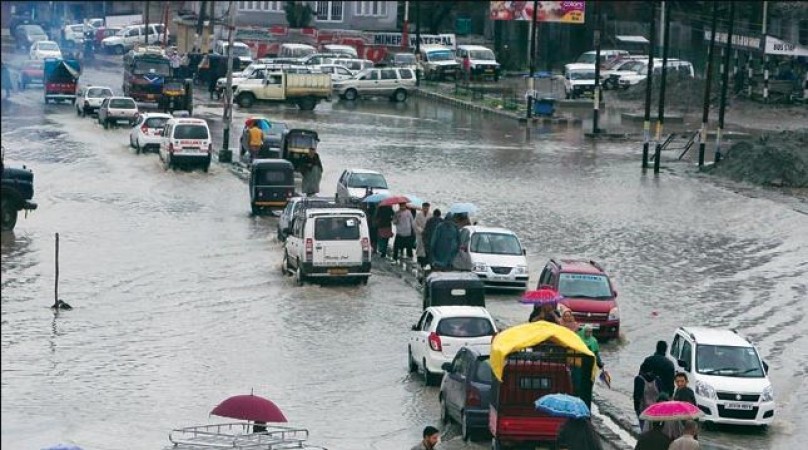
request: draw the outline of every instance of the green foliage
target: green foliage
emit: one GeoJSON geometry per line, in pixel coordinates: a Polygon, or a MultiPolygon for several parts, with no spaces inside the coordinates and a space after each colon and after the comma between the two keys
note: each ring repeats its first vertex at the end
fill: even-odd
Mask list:
{"type": "Polygon", "coordinates": [[[286,1],[284,8],[288,24],[290,28],[305,28],[309,27],[313,19],[313,11],[310,5],[306,3],[301,3],[294,1],[286,1]]]}

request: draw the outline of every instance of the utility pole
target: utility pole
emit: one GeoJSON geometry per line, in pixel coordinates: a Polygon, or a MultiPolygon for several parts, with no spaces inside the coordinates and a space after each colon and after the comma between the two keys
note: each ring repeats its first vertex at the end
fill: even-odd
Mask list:
{"type": "Polygon", "coordinates": [[[764,68],[763,98],[765,103],[768,103],[769,91],[769,58],[766,52],[767,28],[768,6],[768,1],[763,1],[763,8],[762,35],[763,43],[762,43],[764,55],[763,54],[764,68]]]}
{"type": "Polygon", "coordinates": [[[416,60],[418,64],[416,68],[416,86],[420,86],[420,82],[423,75],[422,65],[420,59],[421,25],[421,2],[416,0],[415,4],[416,10],[415,9],[416,17],[416,41],[415,46],[416,60]]]}
{"type": "Polygon", "coordinates": [[[233,50],[235,35],[235,29],[236,5],[234,0],[230,0],[229,3],[227,60],[227,80],[225,94],[225,105],[223,117],[224,125],[222,148],[219,152],[218,161],[227,163],[232,162],[232,156],[233,152],[229,149],[230,137],[230,132],[232,125],[232,116],[233,92],[232,88],[233,68],[233,50]]]}
{"type": "Polygon", "coordinates": [[[643,146],[642,165],[643,170],[648,168],[649,148],[651,139],[650,122],[650,118],[652,94],[652,78],[650,74],[653,74],[654,60],[654,55],[656,39],[656,22],[655,11],[657,1],[650,2],[650,12],[649,16],[650,26],[650,30],[649,35],[650,39],[648,51],[649,55],[647,66],[647,73],[649,74],[646,79],[645,104],[643,131],[644,142],[643,146]]]}
{"type": "Polygon", "coordinates": [[[409,1],[404,1],[404,16],[402,34],[402,49],[406,51],[408,48],[409,40],[408,32],[409,34],[409,1]]]}
{"type": "Polygon", "coordinates": [[[534,76],[536,68],[536,63],[535,59],[536,55],[536,38],[538,1],[534,0],[533,5],[533,11],[530,32],[530,38],[529,47],[530,51],[529,58],[530,71],[529,76],[529,92],[527,100],[527,107],[526,116],[529,120],[532,116],[534,100],[535,86],[535,80],[534,76]]]}
{"type": "Polygon", "coordinates": [[[206,0],[201,0],[199,10],[195,32],[194,46],[200,54],[202,53],[202,49],[200,41],[202,36],[205,16],[206,4],[206,0]]]}
{"type": "Polygon", "coordinates": [[[717,130],[715,156],[714,164],[719,164],[721,157],[721,139],[724,127],[724,121],[726,102],[727,91],[729,79],[729,72],[728,67],[733,34],[735,3],[730,1],[729,24],[726,47],[724,54],[724,62],[723,60],[724,71],[722,75],[722,81],[719,114],[719,125],[717,130]]]}
{"type": "Polygon", "coordinates": [[[595,2],[595,25],[594,40],[596,56],[595,61],[595,75],[593,97],[593,126],[592,133],[595,134],[599,133],[599,129],[598,125],[599,119],[600,89],[600,67],[601,45],[601,31],[602,27],[601,12],[601,2],[595,2]]]}
{"type": "Polygon", "coordinates": [[[710,97],[713,68],[713,61],[715,44],[718,9],[718,2],[715,0],[713,2],[713,14],[711,22],[711,35],[708,54],[706,81],[704,93],[702,124],[699,143],[698,165],[700,168],[704,166],[705,146],[706,146],[710,104],[710,97]]]}
{"type": "MultiPolygon", "coordinates": [[[[660,168],[660,164],[662,145],[662,136],[664,124],[664,113],[667,67],[667,63],[669,46],[670,12],[663,12],[665,17],[665,22],[661,25],[664,26],[663,41],[661,77],[660,84],[660,92],[656,134],[656,143],[654,161],[654,173],[658,175],[660,168]]],[[[653,72],[649,72],[647,79],[650,83],[653,77],[653,72]]],[[[667,8],[666,2],[663,2],[663,9],[667,8]]]]}
{"type": "Polygon", "coordinates": [[[149,0],[145,0],[145,22],[146,28],[144,31],[145,33],[144,42],[147,47],[149,43],[149,30],[150,16],[149,18],[150,9],[149,0]]]}

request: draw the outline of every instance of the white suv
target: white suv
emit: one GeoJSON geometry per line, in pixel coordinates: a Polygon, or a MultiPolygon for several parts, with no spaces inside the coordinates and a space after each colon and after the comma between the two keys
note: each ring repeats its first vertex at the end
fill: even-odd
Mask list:
{"type": "Polygon", "coordinates": [[[526,257],[526,252],[516,235],[508,229],[473,226],[466,226],[461,229],[459,255],[471,267],[471,271],[476,274],[486,286],[501,289],[512,289],[523,290],[527,289],[529,274],[526,257]]]}
{"type": "Polygon", "coordinates": [[[159,158],[163,161],[164,169],[174,168],[183,163],[193,163],[201,166],[206,173],[210,165],[213,151],[210,130],[205,120],[196,118],[174,118],[165,123],[159,150],[159,158]]]}
{"type": "Polygon", "coordinates": [[[101,42],[101,46],[105,52],[109,53],[122,54],[129,50],[133,49],[136,45],[145,43],[147,31],[149,36],[149,42],[153,43],[163,41],[164,28],[163,24],[151,24],[149,25],[131,25],[124,28],[115,35],[104,38],[101,42]]]}
{"type": "Polygon", "coordinates": [[[360,73],[355,78],[336,82],[331,85],[341,98],[351,101],[356,99],[360,96],[384,96],[398,102],[405,101],[410,91],[415,88],[416,80],[414,70],[407,68],[382,68],[380,69],[367,69],[360,73]]]}
{"type": "Polygon", "coordinates": [[[320,204],[313,207],[300,209],[293,218],[292,231],[286,238],[284,251],[283,272],[295,274],[296,283],[300,286],[310,278],[348,277],[362,284],[366,284],[371,273],[371,252],[369,230],[365,213],[361,210],[338,205],[320,204]]]}
{"type": "Polygon", "coordinates": [[[473,306],[441,306],[427,308],[422,314],[417,324],[412,326],[408,347],[408,364],[410,372],[422,371],[426,385],[438,385],[443,375],[443,364],[453,361],[458,351],[464,346],[476,348],[480,353],[488,354],[493,336],[497,333],[496,325],[492,317],[485,308],[473,306]]]}
{"type": "Polygon", "coordinates": [[[739,425],[752,425],[763,426],[772,423],[776,409],[772,385],[767,376],[768,366],[760,357],[755,347],[745,338],[730,330],[694,327],[681,327],[675,332],[669,355],[679,371],[685,372],[695,393],[698,406],[705,414],[703,421],[739,425]]]}

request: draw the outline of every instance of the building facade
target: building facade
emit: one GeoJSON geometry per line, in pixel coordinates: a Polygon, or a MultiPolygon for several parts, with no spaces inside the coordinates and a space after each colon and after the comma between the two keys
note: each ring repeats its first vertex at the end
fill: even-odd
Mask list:
{"type": "MultiPolygon", "coordinates": [[[[395,31],[397,27],[397,1],[336,1],[307,1],[313,12],[313,17],[310,26],[317,29],[342,29],[372,31],[395,31]]],[[[237,1],[237,12],[236,21],[238,27],[265,27],[278,25],[287,26],[286,14],[284,9],[285,1],[237,1]]]]}

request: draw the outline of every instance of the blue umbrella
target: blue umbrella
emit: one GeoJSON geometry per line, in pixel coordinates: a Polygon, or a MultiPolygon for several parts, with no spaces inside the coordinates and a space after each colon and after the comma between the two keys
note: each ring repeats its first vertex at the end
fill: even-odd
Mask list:
{"type": "Polygon", "coordinates": [[[425,201],[419,197],[411,194],[405,194],[404,196],[408,198],[410,201],[408,202],[420,208],[425,201]]]}
{"type": "Polygon", "coordinates": [[[536,400],[535,405],[536,409],[552,416],[578,419],[590,417],[590,413],[589,409],[581,399],[567,394],[548,394],[536,400]]]}
{"type": "Polygon", "coordinates": [[[53,446],[42,449],[43,450],[81,450],[83,449],[79,447],[71,444],[58,444],[53,446]]]}
{"type": "Polygon", "coordinates": [[[454,214],[473,214],[477,212],[478,208],[474,204],[470,203],[453,203],[449,208],[448,212],[454,214]]]}
{"type": "Polygon", "coordinates": [[[391,195],[387,193],[376,193],[368,196],[363,199],[362,202],[367,203],[378,203],[387,198],[391,195]]]}

